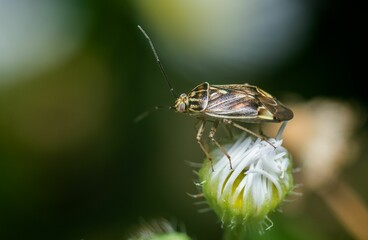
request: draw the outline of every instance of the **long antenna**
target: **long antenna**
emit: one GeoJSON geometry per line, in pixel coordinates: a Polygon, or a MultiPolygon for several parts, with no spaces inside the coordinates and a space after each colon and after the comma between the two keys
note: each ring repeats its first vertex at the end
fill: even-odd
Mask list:
{"type": "Polygon", "coordinates": [[[161,71],[170,89],[171,94],[176,98],[177,98],[176,93],[175,95],[174,90],[167,76],[162,64],[154,47],[152,40],[150,38],[140,25],[138,25],[138,27],[147,39],[150,45],[155,57],[161,71]]]}
{"type": "Polygon", "coordinates": [[[163,109],[167,109],[170,110],[174,108],[170,106],[155,106],[155,107],[149,110],[144,112],[137,116],[134,120],[135,123],[137,123],[144,119],[145,118],[150,114],[155,111],[163,109]]]}

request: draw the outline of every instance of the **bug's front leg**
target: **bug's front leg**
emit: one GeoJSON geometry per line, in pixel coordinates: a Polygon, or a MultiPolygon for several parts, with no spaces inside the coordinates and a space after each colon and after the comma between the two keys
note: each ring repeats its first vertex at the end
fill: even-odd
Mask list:
{"type": "Polygon", "coordinates": [[[233,126],[254,136],[263,140],[264,141],[265,141],[273,147],[276,148],[273,144],[269,142],[266,138],[248,129],[228,119],[223,119],[223,122],[226,124],[228,124],[233,126]]]}
{"type": "Polygon", "coordinates": [[[204,146],[202,142],[202,138],[204,130],[205,130],[205,126],[206,120],[204,119],[200,119],[200,124],[199,129],[198,129],[196,138],[197,142],[202,150],[205,154],[207,158],[211,161],[211,165],[212,171],[214,171],[213,166],[212,158],[207,150],[204,146]]]}
{"type": "Polygon", "coordinates": [[[214,137],[215,134],[219,123],[219,120],[215,120],[212,127],[211,128],[209,135],[209,137],[214,144],[224,153],[229,160],[230,168],[231,170],[232,168],[231,158],[230,156],[227,152],[217,141],[214,137]]]}

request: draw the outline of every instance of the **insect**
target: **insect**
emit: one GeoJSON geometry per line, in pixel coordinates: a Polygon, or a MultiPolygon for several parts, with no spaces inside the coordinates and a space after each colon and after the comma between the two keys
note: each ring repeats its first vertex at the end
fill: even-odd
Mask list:
{"type": "Polygon", "coordinates": [[[207,82],[201,83],[189,92],[181,94],[177,97],[160,61],[153,44],[150,38],[142,28],[138,26],[148,41],[151,47],[161,71],[165,79],[169,86],[171,94],[176,98],[174,106],[169,108],[175,110],[180,113],[186,113],[199,119],[199,127],[197,131],[196,139],[200,147],[208,159],[212,162],[212,158],[203,143],[202,138],[205,128],[206,122],[211,122],[212,126],[209,133],[209,138],[223,153],[229,160],[231,170],[232,168],[231,161],[231,157],[215,138],[216,131],[220,123],[240,129],[266,141],[264,137],[244,127],[237,122],[255,123],[270,122],[283,122],[277,135],[278,137],[285,127],[287,122],[293,118],[293,112],[274,97],[256,86],[245,84],[236,84],[212,85],[207,82]]]}

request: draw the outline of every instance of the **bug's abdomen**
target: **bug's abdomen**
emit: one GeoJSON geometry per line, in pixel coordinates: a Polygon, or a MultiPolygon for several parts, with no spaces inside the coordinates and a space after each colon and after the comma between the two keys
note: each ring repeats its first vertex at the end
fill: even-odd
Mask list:
{"type": "Polygon", "coordinates": [[[267,110],[268,112],[272,113],[273,117],[275,120],[280,122],[283,121],[287,121],[292,119],[293,117],[294,116],[292,111],[275,98],[267,98],[262,95],[258,97],[258,98],[263,106],[263,108],[267,110]]]}
{"type": "Polygon", "coordinates": [[[251,95],[244,94],[234,91],[230,91],[222,89],[216,88],[210,88],[209,94],[209,99],[207,107],[205,113],[210,116],[219,118],[238,119],[246,119],[250,120],[252,119],[256,119],[258,115],[258,108],[259,104],[258,100],[251,95]]]}
{"type": "Polygon", "coordinates": [[[219,85],[213,85],[211,86],[207,83],[203,83],[192,90],[189,95],[189,107],[192,112],[199,113],[215,118],[232,119],[245,122],[278,122],[287,121],[293,118],[293,114],[291,110],[286,107],[274,97],[255,86],[245,84],[219,85]]]}

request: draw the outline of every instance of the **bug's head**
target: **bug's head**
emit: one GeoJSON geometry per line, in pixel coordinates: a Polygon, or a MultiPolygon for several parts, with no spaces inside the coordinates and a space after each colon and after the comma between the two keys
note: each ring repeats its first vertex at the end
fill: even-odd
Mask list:
{"type": "Polygon", "coordinates": [[[183,93],[176,99],[175,103],[175,107],[174,105],[176,111],[182,113],[186,112],[188,107],[188,98],[187,94],[183,93]]]}

